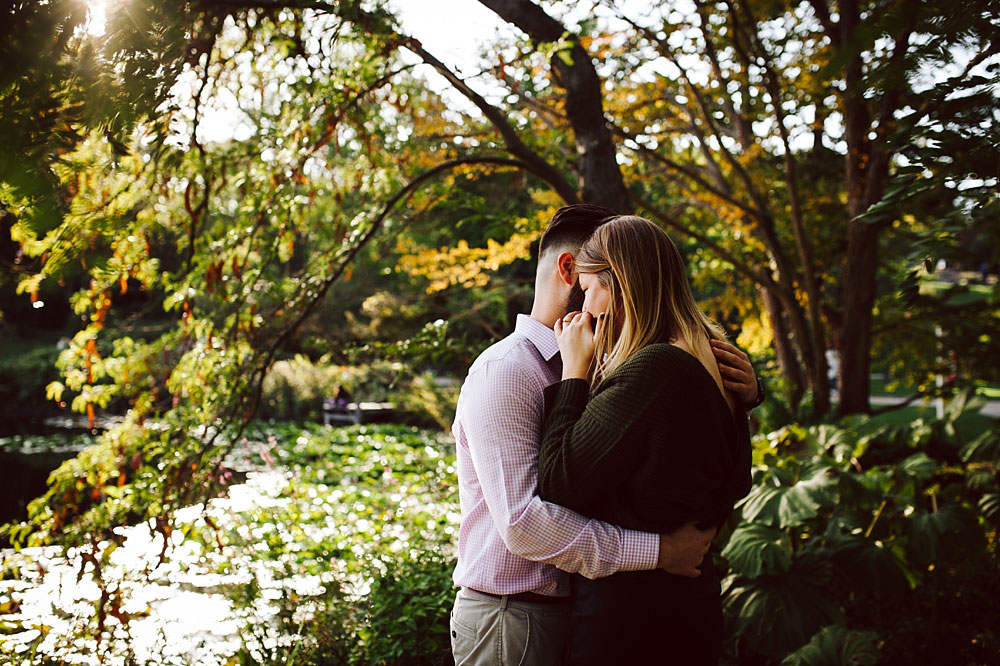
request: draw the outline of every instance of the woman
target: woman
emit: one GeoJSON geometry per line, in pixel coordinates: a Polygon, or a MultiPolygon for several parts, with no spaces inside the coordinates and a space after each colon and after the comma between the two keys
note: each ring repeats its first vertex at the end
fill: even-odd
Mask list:
{"type": "MultiPolygon", "coordinates": [[[[750,446],[746,418],[736,400],[726,393],[708,340],[724,338],[721,331],[695,305],[677,248],[662,230],[643,218],[622,215],[602,225],[580,250],[575,263],[585,298],[582,312],[572,313],[555,325],[563,363],[562,382],[549,387],[546,394],[547,415],[539,459],[539,490],[542,498],[620,527],[666,533],[691,520],[719,527],[750,486],[750,446]]],[[[721,645],[721,604],[718,578],[709,559],[702,562],[700,577],[689,579],[659,571],[623,572],[596,581],[574,576],[570,664],[717,664],[721,645]]]]}

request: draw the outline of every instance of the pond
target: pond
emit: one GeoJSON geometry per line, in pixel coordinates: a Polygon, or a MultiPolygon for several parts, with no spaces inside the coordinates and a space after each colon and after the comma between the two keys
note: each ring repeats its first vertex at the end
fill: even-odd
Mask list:
{"type": "MultiPolygon", "coordinates": [[[[17,435],[0,438],[0,469],[2,473],[0,487],[0,524],[27,518],[27,503],[45,492],[48,475],[64,461],[74,456],[93,441],[93,437],[85,432],[64,431],[54,434],[17,435]]],[[[0,548],[10,547],[5,537],[0,537],[0,548]]]]}
{"type": "MultiPolygon", "coordinates": [[[[219,664],[240,647],[240,627],[246,622],[267,620],[269,613],[263,607],[255,618],[241,617],[233,603],[221,590],[254,579],[253,569],[239,570],[234,567],[220,574],[191,565],[206,561],[204,545],[178,531],[172,534],[169,559],[161,564],[159,557],[163,543],[147,524],[115,529],[125,541],[110,554],[108,575],[119,582],[118,590],[126,600],[120,610],[131,617],[126,627],[120,623],[114,628],[115,638],[126,641],[139,662],[174,664],[219,664]]],[[[31,651],[71,663],[98,663],[96,642],[92,637],[91,616],[102,591],[88,576],[80,576],[81,569],[89,572],[92,568],[82,564],[75,550],[64,555],[59,547],[4,551],[4,569],[17,572],[15,579],[0,581],[0,605],[16,600],[18,612],[5,617],[30,629],[4,637],[5,649],[22,654],[31,651]]],[[[213,500],[208,509],[217,513],[271,504],[287,480],[287,474],[276,472],[254,473],[245,483],[234,487],[228,500],[213,500]]],[[[204,505],[196,505],[178,512],[177,525],[203,524],[204,505]]],[[[124,654],[104,663],[126,663],[124,654]]]]}
{"type": "MultiPolygon", "coordinates": [[[[454,459],[441,437],[398,426],[289,428],[248,443],[242,455],[250,467],[243,482],[230,487],[228,496],[177,511],[166,560],[160,561],[163,539],[146,524],[114,529],[124,540],[120,546],[102,544],[106,579],[118,581],[110,590],[121,599],[119,618],[108,617],[102,634],[93,615],[102,590],[91,580],[92,565],[82,563],[78,552],[51,548],[4,550],[0,581],[0,662],[33,664],[44,658],[67,664],[231,664],[238,653],[251,654],[253,663],[285,663],[283,656],[316,614],[324,593],[334,588],[355,601],[364,598],[390,558],[416,551],[447,552],[457,531],[458,513],[453,491],[454,459]]],[[[50,448],[30,455],[67,456],[72,451],[50,448]]]]}

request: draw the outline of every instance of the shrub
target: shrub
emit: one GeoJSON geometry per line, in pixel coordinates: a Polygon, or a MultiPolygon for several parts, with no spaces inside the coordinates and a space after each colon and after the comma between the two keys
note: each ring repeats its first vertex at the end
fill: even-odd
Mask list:
{"type": "Polygon", "coordinates": [[[447,377],[438,377],[430,373],[414,375],[400,362],[379,362],[350,366],[332,365],[325,356],[314,362],[301,354],[293,358],[275,362],[264,382],[260,411],[261,418],[282,421],[322,421],[323,401],[333,394],[337,386],[342,386],[359,402],[391,402],[397,405],[396,420],[413,425],[450,429],[457,403],[460,382],[447,377]]]}
{"type": "Polygon", "coordinates": [[[417,424],[427,427],[435,427],[449,431],[454,420],[461,384],[460,382],[448,377],[439,377],[427,372],[414,378],[399,389],[395,396],[396,402],[409,414],[409,418],[417,424]]]}
{"type": "MultiPolygon", "coordinates": [[[[814,661],[828,638],[813,638],[810,649],[802,648],[826,625],[843,626],[851,617],[882,633],[923,593],[922,586],[937,572],[971,561],[987,562],[977,568],[997,569],[996,534],[998,515],[989,510],[1000,486],[1000,430],[989,431],[965,442],[954,425],[965,409],[980,406],[957,397],[944,419],[891,425],[871,417],[855,416],[838,423],[812,426],[789,425],[755,438],[754,483],[749,495],[739,504],[731,533],[719,560],[729,571],[723,582],[729,654],[738,663],[773,664],[798,649],[795,663],[851,663],[833,660],[814,661]]],[[[962,635],[959,643],[973,644],[990,638],[982,627],[994,611],[979,622],[951,627],[962,635]]],[[[937,624],[923,614],[919,622],[924,627],[937,624]]],[[[961,577],[951,577],[953,584],[963,585],[961,577]]]]}
{"type": "MultiPolygon", "coordinates": [[[[445,435],[400,425],[369,425],[335,428],[273,424],[262,427],[263,441],[245,443],[250,462],[265,465],[280,460],[289,477],[273,506],[245,509],[236,514],[212,514],[227,552],[219,564],[245,559],[253,563],[251,569],[265,574],[227,592],[247,621],[237,664],[281,664],[285,666],[433,666],[449,663],[448,614],[455,591],[451,579],[457,503],[454,457],[445,435]],[[323,593],[296,593],[294,581],[304,576],[322,579],[323,593]],[[275,621],[258,617],[253,611],[269,597],[279,606],[275,621]]],[[[204,527],[193,533],[210,549],[216,542],[216,534],[204,527]]]]}
{"type": "Polygon", "coordinates": [[[444,666],[452,663],[448,630],[448,619],[454,598],[452,575],[454,560],[435,553],[426,553],[417,558],[409,558],[391,563],[387,572],[375,581],[368,599],[368,613],[358,633],[361,645],[361,654],[354,664],[401,666],[444,666]]]}

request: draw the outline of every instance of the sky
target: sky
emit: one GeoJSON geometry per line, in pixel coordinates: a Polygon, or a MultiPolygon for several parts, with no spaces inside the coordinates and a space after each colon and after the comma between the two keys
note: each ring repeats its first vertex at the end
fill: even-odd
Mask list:
{"type": "Polygon", "coordinates": [[[462,74],[470,73],[478,61],[478,50],[481,44],[494,38],[498,33],[506,35],[513,34],[509,25],[481,3],[474,0],[391,0],[390,4],[398,12],[400,23],[408,34],[416,38],[439,59],[462,74]]]}
{"type": "MultiPolygon", "coordinates": [[[[459,76],[463,78],[475,75],[479,71],[480,59],[479,52],[483,44],[494,40],[499,36],[509,36],[517,34],[516,29],[502,19],[494,12],[475,0],[390,0],[390,6],[395,9],[401,26],[405,33],[419,40],[426,49],[459,76]]],[[[439,73],[428,65],[421,65],[418,70],[432,88],[446,98],[453,108],[479,115],[471,101],[453,89],[439,73]]],[[[404,50],[402,57],[407,62],[421,62],[418,57],[404,50]]],[[[488,99],[490,93],[473,84],[488,99]]]]}

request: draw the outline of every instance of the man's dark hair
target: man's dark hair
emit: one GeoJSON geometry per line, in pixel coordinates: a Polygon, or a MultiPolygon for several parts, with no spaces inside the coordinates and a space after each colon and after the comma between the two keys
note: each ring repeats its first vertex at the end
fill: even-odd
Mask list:
{"type": "Polygon", "coordinates": [[[575,204],[560,208],[553,216],[540,241],[538,254],[539,258],[548,250],[554,248],[562,248],[571,249],[574,253],[593,232],[606,220],[617,215],[614,211],[600,206],[585,204],[575,204]]]}

